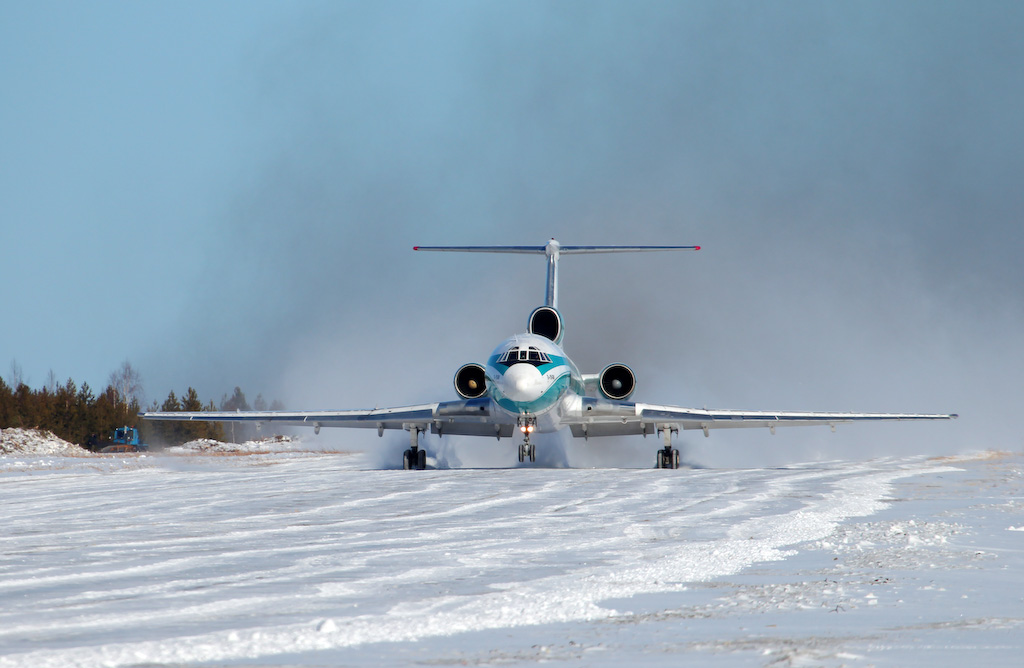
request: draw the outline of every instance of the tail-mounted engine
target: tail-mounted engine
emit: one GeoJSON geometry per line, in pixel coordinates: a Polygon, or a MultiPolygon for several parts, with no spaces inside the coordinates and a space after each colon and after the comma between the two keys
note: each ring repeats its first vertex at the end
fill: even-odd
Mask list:
{"type": "Polygon", "coordinates": [[[555,308],[548,306],[542,306],[535,309],[530,315],[528,330],[531,334],[542,336],[556,343],[560,343],[563,335],[563,328],[561,316],[555,308]]]}
{"type": "Polygon", "coordinates": [[[481,397],[486,391],[486,376],[484,368],[480,364],[468,363],[459,368],[454,377],[454,383],[456,391],[462,398],[469,399],[481,397]]]}
{"type": "Polygon", "coordinates": [[[618,363],[607,366],[598,376],[598,387],[600,392],[605,398],[613,400],[626,400],[633,394],[636,384],[635,375],[629,367],[623,364],[618,363]]]}

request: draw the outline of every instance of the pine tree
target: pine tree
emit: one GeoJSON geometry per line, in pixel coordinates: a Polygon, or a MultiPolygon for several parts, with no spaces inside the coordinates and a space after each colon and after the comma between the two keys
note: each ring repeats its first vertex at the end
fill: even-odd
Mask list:
{"type": "Polygon", "coordinates": [[[14,390],[14,413],[11,426],[25,428],[32,428],[38,426],[38,422],[36,418],[35,404],[33,394],[28,386],[21,382],[14,390]]]}
{"type": "Polygon", "coordinates": [[[251,409],[247,402],[245,395],[240,388],[240,387],[235,386],[233,395],[229,399],[225,394],[222,399],[221,406],[221,410],[226,411],[237,411],[239,410],[246,411],[251,409]]]}
{"type": "Polygon", "coordinates": [[[171,390],[167,398],[161,406],[160,410],[165,412],[172,411],[181,411],[182,407],[173,390],[171,390]]]}
{"type": "Polygon", "coordinates": [[[0,429],[9,426],[13,409],[13,393],[8,385],[0,377],[0,429]]]}
{"type": "MultiPolygon", "coordinates": [[[[177,422],[158,422],[155,426],[158,438],[163,441],[165,445],[174,446],[180,445],[187,440],[183,438],[185,429],[183,423],[177,422]]],[[[160,407],[160,411],[171,412],[177,412],[182,410],[182,405],[172,389],[167,398],[160,407]]]]}
{"type": "Polygon", "coordinates": [[[55,418],[54,433],[68,441],[79,444],[85,444],[89,436],[82,422],[83,416],[78,414],[76,398],[77,387],[70,377],[65,385],[57,387],[54,397],[55,407],[55,418]]]}
{"type": "Polygon", "coordinates": [[[87,382],[84,382],[75,396],[75,413],[77,417],[78,427],[83,433],[88,434],[87,439],[94,438],[98,440],[105,437],[107,433],[102,433],[107,429],[106,425],[101,428],[94,411],[95,398],[87,382]]]}
{"type": "MultiPolygon", "coordinates": [[[[223,441],[223,430],[218,423],[195,421],[197,422],[182,423],[185,428],[183,432],[186,440],[209,439],[223,441]]],[[[193,412],[208,410],[212,409],[212,401],[208,408],[203,405],[196,390],[190,386],[181,404],[183,410],[193,412]]]]}

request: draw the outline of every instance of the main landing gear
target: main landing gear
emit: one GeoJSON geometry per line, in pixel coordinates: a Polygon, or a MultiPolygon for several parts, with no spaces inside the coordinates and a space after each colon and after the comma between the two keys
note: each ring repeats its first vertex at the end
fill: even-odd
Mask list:
{"type": "Polygon", "coordinates": [[[530,435],[536,430],[536,417],[522,416],[518,418],[518,425],[520,430],[524,436],[524,442],[520,445],[518,454],[519,462],[523,462],[527,459],[531,462],[536,462],[536,445],[530,442],[530,435]]]}
{"type": "Polygon", "coordinates": [[[403,452],[403,468],[406,470],[424,470],[426,467],[426,454],[425,450],[420,449],[418,445],[418,436],[421,430],[413,425],[409,430],[411,447],[403,452]]]}
{"type": "Polygon", "coordinates": [[[679,469],[679,450],[672,447],[671,438],[673,433],[678,434],[678,427],[670,425],[665,425],[658,430],[663,437],[664,441],[664,447],[657,452],[656,461],[656,468],[675,469],[679,469]]]}

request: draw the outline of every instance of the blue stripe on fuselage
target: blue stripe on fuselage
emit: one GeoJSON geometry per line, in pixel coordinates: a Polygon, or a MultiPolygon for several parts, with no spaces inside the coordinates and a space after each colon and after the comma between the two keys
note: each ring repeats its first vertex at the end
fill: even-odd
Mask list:
{"type": "MultiPolygon", "coordinates": [[[[510,399],[501,394],[497,387],[488,386],[496,403],[503,409],[515,415],[520,415],[526,413],[536,415],[544,413],[555,406],[571,385],[571,373],[567,370],[553,381],[549,387],[538,399],[527,402],[518,402],[510,399]]],[[[545,365],[550,370],[560,365],[545,365]]]]}
{"type": "Polygon", "coordinates": [[[506,340],[493,351],[486,364],[486,372],[489,379],[487,390],[490,397],[504,410],[514,415],[545,413],[558,404],[564,395],[569,391],[584,394],[583,382],[576,367],[556,343],[534,334],[518,334],[506,340]],[[551,378],[542,395],[535,400],[518,402],[503,395],[500,388],[500,382],[510,368],[519,364],[528,364],[535,367],[541,376],[546,378],[550,374],[555,373],[558,377],[551,378]],[[523,360],[509,366],[497,363],[506,353],[514,348],[522,349],[528,347],[534,347],[545,354],[551,361],[539,364],[523,360]]]}

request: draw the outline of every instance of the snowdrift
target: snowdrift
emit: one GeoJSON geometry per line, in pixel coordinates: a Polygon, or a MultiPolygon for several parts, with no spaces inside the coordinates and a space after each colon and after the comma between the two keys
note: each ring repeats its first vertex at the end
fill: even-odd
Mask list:
{"type": "Polygon", "coordinates": [[[78,456],[88,456],[93,454],[79,446],[66,441],[58,437],[51,432],[38,429],[9,428],[0,430],[0,455],[25,455],[78,456]]]}
{"type": "Polygon", "coordinates": [[[262,454],[276,452],[289,452],[294,450],[298,443],[289,436],[280,435],[249,441],[240,444],[223,442],[210,439],[200,439],[188,442],[182,445],[168,448],[163,452],[171,454],[184,455],[206,454],[211,455],[231,455],[262,454]]]}

